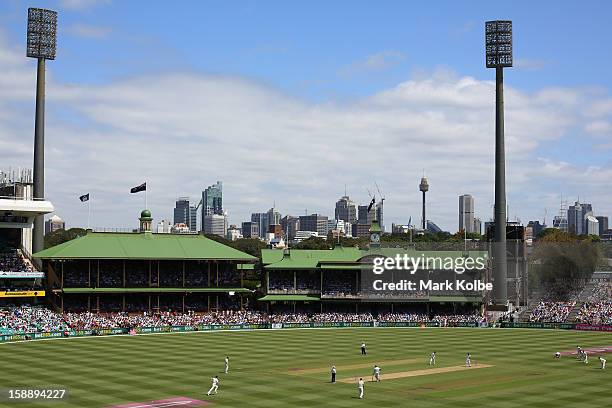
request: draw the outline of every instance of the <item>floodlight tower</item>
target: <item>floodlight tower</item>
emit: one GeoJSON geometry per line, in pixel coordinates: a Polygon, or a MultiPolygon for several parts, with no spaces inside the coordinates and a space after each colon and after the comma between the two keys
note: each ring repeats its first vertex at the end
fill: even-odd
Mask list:
{"type": "Polygon", "coordinates": [[[426,192],[428,191],[429,187],[427,178],[426,178],[424,174],[422,178],[419,185],[419,189],[422,193],[422,228],[424,232],[426,229],[426,192]]]}
{"type": "Polygon", "coordinates": [[[494,218],[493,269],[494,284],[492,301],[494,305],[502,306],[507,304],[507,265],[506,242],[506,224],[507,220],[506,211],[505,170],[504,125],[503,67],[512,67],[513,58],[512,53],[512,21],[486,21],[485,28],[486,56],[486,68],[496,68],[496,113],[495,138],[496,142],[495,153],[495,205],[494,218]]]}
{"type": "MultiPolygon", "coordinates": [[[[55,60],[56,48],[57,12],[51,10],[36,8],[28,8],[27,40],[27,57],[38,58],[37,74],[34,155],[33,176],[33,199],[44,199],[44,131],[45,99],[45,60],[55,60]]],[[[32,247],[33,253],[40,251],[44,246],[44,215],[36,215],[34,222],[34,227],[32,247]]]]}

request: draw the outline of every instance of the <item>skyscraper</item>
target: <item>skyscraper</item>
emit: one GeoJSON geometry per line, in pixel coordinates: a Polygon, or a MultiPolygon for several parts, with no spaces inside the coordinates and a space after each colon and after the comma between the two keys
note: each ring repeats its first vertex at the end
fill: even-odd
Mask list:
{"type": "Polygon", "coordinates": [[[299,217],[300,231],[306,231],[317,232],[319,236],[327,236],[328,230],[328,217],[320,215],[315,213],[310,215],[301,216],[299,217]]]}
{"type": "Polygon", "coordinates": [[[175,204],[173,221],[174,225],[180,224],[182,223],[188,226],[190,231],[194,232],[197,231],[197,211],[195,206],[190,205],[190,199],[187,197],[179,197],[175,204]]]}
{"type": "Polygon", "coordinates": [[[577,200],[574,205],[570,206],[567,211],[568,227],[568,232],[578,235],[582,235],[587,233],[586,226],[586,219],[587,215],[592,215],[592,205],[588,203],[579,203],[577,200]]]}
{"type": "Polygon", "coordinates": [[[268,226],[271,225],[280,225],[281,216],[280,212],[276,211],[277,210],[273,207],[268,210],[267,214],[268,226]]]}
{"type": "Polygon", "coordinates": [[[383,201],[382,201],[378,203],[377,202],[375,211],[376,213],[376,220],[377,220],[382,232],[384,233],[384,223],[383,216],[384,218],[383,209],[383,201]]]}
{"type": "Polygon", "coordinates": [[[336,202],[335,209],[335,220],[342,220],[351,224],[355,223],[357,219],[357,213],[355,203],[347,196],[343,196],[336,202]]]}
{"type": "Polygon", "coordinates": [[[590,235],[594,235],[599,236],[599,223],[597,219],[593,216],[589,214],[585,216],[585,234],[590,235]]]}
{"type": "Polygon", "coordinates": [[[598,220],[599,224],[599,236],[602,236],[605,230],[606,231],[608,228],[608,217],[606,216],[597,216],[596,219],[598,220]]]}
{"type": "Polygon", "coordinates": [[[223,215],[222,188],[222,184],[219,180],[216,183],[206,188],[202,193],[202,207],[201,212],[202,217],[202,221],[206,215],[215,214],[219,215],[223,215]]]}
{"type": "Polygon", "coordinates": [[[482,235],[482,223],[480,219],[481,218],[474,218],[473,229],[472,233],[478,233],[476,234],[482,235]]]}
{"type": "Polygon", "coordinates": [[[259,226],[257,223],[253,222],[243,222],[242,225],[242,234],[244,238],[259,238],[259,226]]]}
{"type": "Polygon", "coordinates": [[[268,220],[268,213],[252,213],[251,218],[251,222],[255,223],[258,225],[258,229],[259,237],[261,238],[265,238],[265,235],[268,230],[269,223],[268,220]]]}
{"type": "Polygon", "coordinates": [[[470,194],[467,194],[459,196],[459,230],[463,230],[467,233],[472,233],[474,230],[474,199],[470,194]]]}
{"type": "Polygon", "coordinates": [[[368,213],[368,205],[359,205],[358,208],[358,224],[367,225],[369,226],[375,218],[376,214],[376,210],[375,206],[372,206],[372,207],[368,213]]]}

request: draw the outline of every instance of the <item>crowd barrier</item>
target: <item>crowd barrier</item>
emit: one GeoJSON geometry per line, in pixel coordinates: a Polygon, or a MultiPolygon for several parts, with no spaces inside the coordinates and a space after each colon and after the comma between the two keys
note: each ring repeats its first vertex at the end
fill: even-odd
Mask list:
{"type": "MultiPolygon", "coordinates": [[[[287,328],[334,328],[377,327],[441,327],[440,322],[312,322],[308,323],[237,324],[185,326],[145,327],[140,327],[133,329],[132,333],[139,334],[203,331],[230,330],[282,329],[287,328]]],[[[0,342],[43,339],[48,338],[75,337],[107,335],[130,334],[130,328],[115,328],[111,329],[85,330],[71,330],[36,333],[0,334],[0,342]]],[[[508,322],[502,322],[500,327],[505,328],[563,329],[574,330],[612,332],[612,325],[598,325],[563,323],[508,322]]],[[[455,323],[447,323],[445,327],[484,327],[480,324],[471,322],[459,322],[455,323]]]]}

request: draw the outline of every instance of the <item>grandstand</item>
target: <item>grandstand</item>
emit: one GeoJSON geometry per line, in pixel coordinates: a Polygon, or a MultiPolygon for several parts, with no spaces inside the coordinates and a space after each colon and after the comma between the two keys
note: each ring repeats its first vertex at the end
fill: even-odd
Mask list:
{"type": "Polygon", "coordinates": [[[251,292],[243,285],[245,269],[238,265],[253,264],[257,258],[200,235],[192,234],[157,234],[151,232],[152,217],[148,210],[143,210],[139,219],[141,227],[139,232],[131,233],[95,232],[88,230],[86,235],[34,254],[34,258],[42,260],[47,276],[47,284],[51,295],[47,298],[59,311],[98,312],[157,312],[168,311],[184,313],[190,311],[234,310],[244,308],[243,294],[251,292]]]}
{"type": "MultiPolygon", "coordinates": [[[[471,313],[475,310],[481,312],[486,299],[484,291],[456,291],[426,290],[404,291],[396,293],[372,291],[364,271],[371,271],[371,258],[376,257],[392,257],[405,254],[412,257],[422,256],[444,258],[457,258],[471,256],[484,255],[484,252],[448,251],[417,251],[413,248],[382,248],[377,245],[371,245],[369,250],[365,251],[352,247],[347,248],[338,246],[331,250],[308,250],[294,249],[282,251],[270,249],[262,249],[262,263],[264,271],[266,295],[258,300],[266,303],[267,310],[271,313],[289,312],[294,313],[320,313],[333,312],[370,313],[374,315],[395,314],[417,314],[421,316],[432,316],[439,314],[471,313]]],[[[464,275],[458,275],[452,271],[438,270],[431,270],[420,268],[411,278],[416,281],[431,279],[436,282],[452,281],[477,277],[486,278],[488,269],[484,271],[466,271],[464,275]]]]}
{"type": "Polygon", "coordinates": [[[43,286],[44,273],[38,270],[31,258],[33,221],[35,216],[53,212],[53,206],[49,201],[32,198],[32,182],[30,172],[25,170],[19,171],[0,171],[0,307],[30,303],[36,303],[46,295],[43,286]]]}

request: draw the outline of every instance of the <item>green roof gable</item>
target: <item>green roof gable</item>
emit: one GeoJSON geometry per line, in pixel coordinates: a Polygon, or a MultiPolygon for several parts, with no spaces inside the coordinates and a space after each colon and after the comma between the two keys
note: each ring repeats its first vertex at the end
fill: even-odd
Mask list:
{"type": "Polygon", "coordinates": [[[137,259],[182,260],[227,260],[247,262],[255,262],[257,258],[245,253],[207,238],[201,235],[161,234],[154,234],[149,232],[139,233],[104,233],[90,232],[86,235],[33,254],[33,258],[48,259],[137,259]]]}

